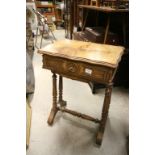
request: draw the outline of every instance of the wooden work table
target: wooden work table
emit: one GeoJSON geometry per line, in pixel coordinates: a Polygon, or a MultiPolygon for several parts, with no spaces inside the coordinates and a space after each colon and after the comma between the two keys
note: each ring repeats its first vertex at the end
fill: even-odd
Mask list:
{"type": "Polygon", "coordinates": [[[123,54],[124,48],[120,46],[116,46],[86,42],[71,40],[60,40],[48,45],[42,49],[39,49],[38,52],[43,55],[43,68],[51,70],[53,74],[53,106],[50,113],[48,120],[48,125],[52,125],[56,114],[59,110],[63,112],[66,112],[71,114],[100,124],[99,129],[97,133],[96,142],[97,144],[101,145],[103,135],[109,108],[114,77],[119,63],[123,54]],[[86,82],[98,82],[102,83],[106,85],[105,94],[105,98],[103,103],[103,107],[101,116],[101,120],[92,117],[75,111],[70,110],[66,108],[66,101],[64,101],[62,96],[63,92],[63,81],[62,77],[66,77],[75,80],[86,82]],[[57,102],[57,75],[55,74],[59,74],[59,97],[57,102]]]}

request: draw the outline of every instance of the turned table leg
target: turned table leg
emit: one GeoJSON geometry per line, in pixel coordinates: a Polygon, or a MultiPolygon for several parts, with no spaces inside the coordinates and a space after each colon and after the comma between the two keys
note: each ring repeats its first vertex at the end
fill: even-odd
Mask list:
{"type": "Polygon", "coordinates": [[[54,72],[52,77],[53,79],[53,107],[52,108],[47,122],[48,122],[49,125],[52,125],[56,114],[58,110],[57,105],[57,77],[55,73],[54,72]]]}
{"type": "Polygon", "coordinates": [[[59,101],[58,102],[62,108],[63,107],[66,106],[66,101],[63,100],[63,77],[61,76],[59,76],[59,101]]]}
{"type": "Polygon", "coordinates": [[[111,100],[111,96],[112,88],[113,84],[111,83],[112,84],[108,84],[106,87],[105,92],[104,105],[103,103],[102,113],[101,120],[98,133],[97,132],[96,143],[99,145],[101,145],[102,141],[102,139],[104,132],[106,122],[108,114],[110,102],[111,100]]]}

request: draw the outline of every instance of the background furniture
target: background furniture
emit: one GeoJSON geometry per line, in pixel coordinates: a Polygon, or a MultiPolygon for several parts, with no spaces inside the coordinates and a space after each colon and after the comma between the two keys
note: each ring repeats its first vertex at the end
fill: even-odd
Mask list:
{"type": "MultiPolygon", "coordinates": [[[[74,16],[72,18],[73,23],[71,24],[70,33],[71,38],[76,39],[74,40],[88,41],[92,42],[116,45],[123,45],[126,49],[123,58],[114,80],[115,82],[115,86],[124,86],[128,88],[129,82],[129,77],[128,79],[129,73],[129,18],[128,1],[116,1],[104,0],[106,1],[100,2],[100,7],[92,6],[90,5],[90,1],[82,1],[79,6],[78,0],[76,0],[77,4],[76,2],[77,7],[73,11],[74,16]],[[88,35],[88,29],[91,30],[88,35]]],[[[95,93],[97,88],[104,88],[105,86],[98,83],[90,83],[91,88],[93,93],[95,93]]]]}
{"type": "Polygon", "coordinates": [[[37,11],[38,11],[44,16],[47,18],[47,22],[49,22],[49,23],[54,20],[56,20],[55,6],[53,0],[48,1],[40,0],[35,0],[36,7],[37,11]]]}
{"type": "Polygon", "coordinates": [[[99,129],[97,133],[96,140],[97,144],[101,145],[103,135],[104,131],[109,108],[114,77],[120,60],[124,50],[124,47],[107,45],[97,44],[79,41],[69,40],[60,40],[62,41],[57,41],[49,45],[42,49],[38,50],[39,54],[43,54],[43,68],[51,70],[53,74],[53,106],[50,113],[48,120],[48,124],[52,126],[56,113],[59,111],[66,112],[68,113],[99,124],[99,129]],[[101,120],[99,120],[90,116],[65,108],[66,104],[63,99],[62,94],[63,86],[62,77],[66,77],[71,79],[80,81],[85,82],[93,81],[102,83],[106,85],[104,102],[101,116],[101,120]],[[57,101],[57,75],[55,74],[59,74],[59,101],[57,101]],[[60,106],[57,105],[60,104],[60,106]]]}
{"type": "Polygon", "coordinates": [[[33,9],[34,14],[37,16],[38,21],[37,30],[36,34],[35,47],[38,48],[36,44],[37,44],[38,33],[40,30],[41,36],[40,46],[39,48],[43,47],[42,46],[42,41],[44,36],[45,37],[44,35],[46,35],[46,37],[50,38],[50,33],[51,35],[51,42],[53,42],[53,40],[57,40],[56,39],[53,33],[54,28],[54,24],[53,22],[49,23],[47,22],[47,18],[46,18],[41,14],[37,11],[33,9]]]}
{"type": "Polygon", "coordinates": [[[90,5],[94,6],[94,5],[98,7],[100,6],[100,0],[91,0],[90,3],[90,5]]]}
{"type": "Polygon", "coordinates": [[[56,22],[57,28],[61,27],[64,28],[64,0],[56,0],[55,4],[56,8],[55,6],[56,16],[56,22]]]}
{"type": "Polygon", "coordinates": [[[67,38],[71,38],[72,34],[72,29],[73,25],[72,27],[73,23],[73,7],[74,1],[72,0],[64,0],[64,20],[65,34],[66,39],[67,38]]]}
{"type": "Polygon", "coordinates": [[[49,23],[54,21],[57,26],[61,25],[62,26],[64,21],[63,18],[63,8],[64,0],[48,0],[50,1],[44,0],[35,0],[35,2],[37,10],[38,11],[44,16],[47,18],[47,22],[49,23]]]}

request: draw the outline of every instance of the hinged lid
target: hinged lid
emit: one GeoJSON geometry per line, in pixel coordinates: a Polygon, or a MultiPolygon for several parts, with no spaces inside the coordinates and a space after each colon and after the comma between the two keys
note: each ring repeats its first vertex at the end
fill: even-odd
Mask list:
{"type": "Polygon", "coordinates": [[[56,41],[52,44],[50,44],[43,48],[38,50],[38,53],[42,54],[51,55],[53,56],[65,58],[77,61],[81,61],[99,65],[102,65],[111,67],[116,68],[120,60],[124,50],[124,47],[118,46],[109,45],[105,44],[98,44],[90,42],[77,41],[73,40],[69,40],[65,39],[66,40],[62,40],[56,41]]]}

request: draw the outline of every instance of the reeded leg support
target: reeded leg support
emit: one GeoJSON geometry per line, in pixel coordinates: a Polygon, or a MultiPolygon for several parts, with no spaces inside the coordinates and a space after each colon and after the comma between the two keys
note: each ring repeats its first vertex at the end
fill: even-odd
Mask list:
{"type": "Polygon", "coordinates": [[[63,80],[62,76],[59,76],[59,99],[58,103],[59,103],[61,107],[65,107],[67,103],[67,102],[63,100],[63,80]]]}
{"type": "Polygon", "coordinates": [[[47,122],[48,122],[49,125],[52,125],[56,114],[58,110],[57,105],[57,78],[56,80],[57,77],[55,73],[53,73],[53,107],[52,108],[47,122]]]}
{"type": "Polygon", "coordinates": [[[101,145],[102,141],[103,133],[104,135],[105,126],[108,114],[109,108],[111,97],[112,88],[113,84],[112,83],[108,85],[107,86],[105,90],[105,95],[103,107],[102,109],[102,113],[101,120],[99,128],[96,139],[96,144],[101,145]]]}

